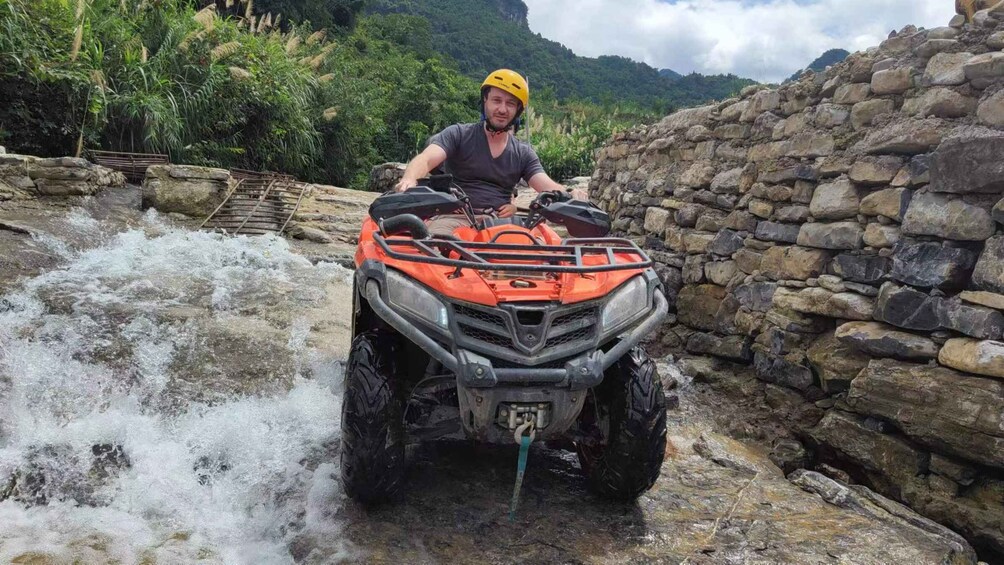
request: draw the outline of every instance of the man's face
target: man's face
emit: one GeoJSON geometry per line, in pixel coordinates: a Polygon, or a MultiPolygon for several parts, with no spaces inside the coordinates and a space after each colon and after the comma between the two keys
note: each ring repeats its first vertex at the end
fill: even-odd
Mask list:
{"type": "Polygon", "coordinates": [[[520,101],[514,96],[496,87],[491,87],[487,95],[485,103],[485,113],[487,118],[493,126],[500,129],[506,126],[515,116],[520,106],[520,101]]]}

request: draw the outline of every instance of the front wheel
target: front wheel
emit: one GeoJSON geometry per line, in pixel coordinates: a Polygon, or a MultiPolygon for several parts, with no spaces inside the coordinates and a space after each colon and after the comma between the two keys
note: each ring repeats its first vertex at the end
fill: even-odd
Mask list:
{"type": "Polygon", "coordinates": [[[353,340],[349,356],[342,410],[341,429],[341,476],[346,495],[362,503],[375,503],[391,498],[400,488],[405,468],[405,434],[402,416],[402,402],[395,388],[393,354],[395,340],[389,335],[376,332],[368,332],[359,335],[353,340]]]}
{"type": "Polygon", "coordinates": [[[666,441],[666,400],[655,364],[641,347],[635,347],[610,368],[599,386],[592,389],[580,421],[580,427],[593,438],[577,443],[578,459],[583,470],[587,475],[590,489],[603,497],[623,501],[632,501],[652,486],[658,478],[665,455],[666,441]]]}

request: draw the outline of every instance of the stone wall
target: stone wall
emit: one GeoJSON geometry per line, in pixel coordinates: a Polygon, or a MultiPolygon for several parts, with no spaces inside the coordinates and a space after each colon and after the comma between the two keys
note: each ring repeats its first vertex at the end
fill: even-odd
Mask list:
{"type": "Polygon", "coordinates": [[[970,24],[926,30],[907,27],[880,44],[820,73],[809,73],[776,89],[749,87],[734,99],[674,113],[654,125],[619,134],[601,150],[589,190],[612,215],[615,229],[649,248],[676,310],[664,331],[664,344],[686,354],[719,357],[749,365],[758,379],[801,393],[813,419],[799,418],[799,437],[822,459],[967,536],[977,546],[1004,557],[1004,215],[1004,3],[998,14],[984,11],[970,24]]]}

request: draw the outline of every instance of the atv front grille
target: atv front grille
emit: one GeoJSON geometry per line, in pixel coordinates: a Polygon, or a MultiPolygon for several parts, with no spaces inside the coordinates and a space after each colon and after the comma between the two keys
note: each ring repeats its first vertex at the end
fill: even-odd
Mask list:
{"type": "Polygon", "coordinates": [[[516,366],[527,366],[540,359],[563,354],[566,358],[569,348],[574,354],[597,345],[598,336],[598,306],[594,303],[590,305],[563,306],[559,305],[525,305],[511,304],[498,308],[461,304],[453,304],[454,319],[459,332],[458,345],[466,349],[482,353],[494,358],[505,357],[516,366]]]}

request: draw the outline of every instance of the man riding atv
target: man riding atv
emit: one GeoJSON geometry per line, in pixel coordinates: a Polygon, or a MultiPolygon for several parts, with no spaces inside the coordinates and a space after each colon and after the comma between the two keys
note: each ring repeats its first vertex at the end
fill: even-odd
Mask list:
{"type": "Polygon", "coordinates": [[[410,162],[397,190],[376,198],[363,225],[355,258],[353,338],[346,370],[341,427],[341,477],[346,494],[364,504],[387,499],[400,490],[405,471],[405,446],[433,439],[461,439],[520,444],[520,469],[524,467],[529,442],[536,438],[574,446],[591,490],[605,497],[631,501],[653,485],[659,474],[666,446],[666,398],[654,363],[638,344],[656,330],[669,311],[651,259],[631,240],[607,237],[611,219],[580,191],[570,194],[545,174],[533,150],[510,135],[528,101],[527,83],[512,70],[492,73],[482,86],[482,123],[451,126],[433,138],[428,148],[410,162]],[[526,215],[516,215],[510,194],[521,177],[539,193],[526,215]],[[449,174],[420,179],[442,163],[449,174]],[[562,239],[548,223],[564,225],[571,237],[562,239]],[[513,223],[497,224],[496,217],[511,218],[513,223]]]}
{"type": "MultiPolygon", "coordinates": [[[[564,191],[564,187],[550,178],[541,165],[538,157],[530,145],[517,139],[514,134],[518,131],[523,113],[529,102],[528,82],[519,74],[507,69],[500,69],[488,75],[481,85],[481,122],[452,125],[432,137],[427,148],[410,161],[396,190],[401,191],[416,186],[419,180],[442,165],[445,170],[471,199],[472,205],[477,212],[491,212],[498,218],[511,218],[517,209],[511,202],[514,186],[522,179],[537,192],[564,191]]],[[[429,224],[430,232],[438,234],[451,234],[455,228],[468,223],[462,215],[445,215],[432,219],[429,224]]],[[[574,199],[588,200],[587,192],[574,189],[571,194],[574,199]]]]}

